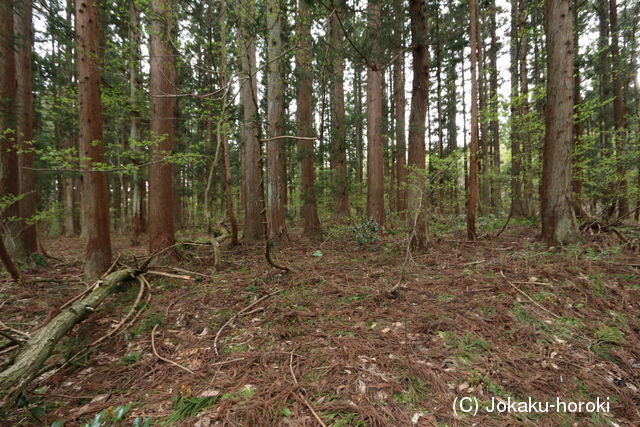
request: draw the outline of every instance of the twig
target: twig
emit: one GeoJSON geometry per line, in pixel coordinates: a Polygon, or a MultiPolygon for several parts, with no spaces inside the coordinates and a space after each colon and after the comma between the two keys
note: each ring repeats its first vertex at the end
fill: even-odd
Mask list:
{"type": "Polygon", "coordinates": [[[219,362],[209,364],[209,366],[218,366],[232,363],[246,360],[243,358],[235,358],[237,359],[233,359],[219,362]]]}
{"type": "Polygon", "coordinates": [[[508,225],[512,216],[513,212],[513,208],[511,209],[510,209],[508,217],[505,223],[501,229],[496,235],[496,237],[498,237],[504,232],[508,225]]]}
{"type": "Polygon", "coordinates": [[[294,350],[292,350],[290,354],[289,367],[294,383],[297,387],[299,385],[296,377],[294,371],[293,366],[293,362],[294,350]]]}
{"type": "Polygon", "coordinates": [[[179,279],[184,280],[195,280],[190,276],[180,275],[164,272],[154,270],[150,270],[146,273],[148,274],[152,274],[160,276],[179,279]]]}
{"type": "Polygon", "coordinates": [[[297,396],[302,402],[311,412],[318,422],[322,427],[326,427],[326,425],[315,411],[311,405],[308,401],[302,394],[298,393],[296,393],[297,396]]]}
{"type": "Polygon", "coordinates": [[[216,355],[219,355],[218,347],[217,343],[220,336],[223,330],[228,326],[237,318],[262,301],[278,293],[282,292],[282,290],[277,290],[258,299],[237,313],[225,322],[215,335],[214,342],[214,350],[216,355]]]}
{"type": "Polygon", "coordinates": [[[195,372],[171,360],[160,355],[157,351],[155,345],[155,337],[154,339],[156,328],[157,330],[158,325],[156,324],[153,328],[151,335],[151,340],[152,348],[153,352],[157,358],[163,361],[173,365],[182,369],[192,374],[195,374],[195,372]]]}
{"type": "MultiPolygon", "coordinates": [[[[543,306],[537,302],[513,283],[507,280],[507,283],[524,296],[535,305],[544,311],[556,318],[560,318],[560,316],[559,316],[547,309],[543,306]]],[[[500,274],[506,279],[506,278],[503,272],[501,270],[500,274]]]]}

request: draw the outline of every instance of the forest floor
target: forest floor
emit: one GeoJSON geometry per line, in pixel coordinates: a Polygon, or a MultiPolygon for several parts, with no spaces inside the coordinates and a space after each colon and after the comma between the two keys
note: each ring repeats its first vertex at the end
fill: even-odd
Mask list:
{"type": "MultiPolygon", "coordinates": [[[[324,240],[309,240],[294,232],[291,245],[278,253],[278,261],[292,268],[288,274],[267,267],[261,245],[242,245],[224,250],[221,271],[212,272],[210,246],[193,244],[183,248],[184,259],[178,267],[198,274],[153,267],[172,274],[191,276],[191,280],[148,274],[152,299],[133,326],[114,335],[73,364],[34,380],[20,406],[6,420],[8,425],[49,425],[58,419],[66,425],[283,425],[335,425],[423,425],[607,425],[640,426],[640,262],[637,252],[622,247],[614,234],[587,235],[584,242],[563,248],[548,248],[536,240],[536,228],[514,223],[499,238],[494,231],[473,244],[465,240],[463,230],[436,230],[430,249],[405,261],[404,234],[368,234],[366,230],[334,225],[324,240]],[[609,401],[610,412],[591,413],[495,414],[484,409],[492,399],[550,401],[609,401]],[[476,397],[481,407],[477,415],[452,412],[455,398],[476,397]],[[400,281],[402,285],[394,297],[386,292],[400,281]],[[267,296],[234,318],[232,317],[263,296],[267,296]],[[159,355],[183,367],[159,360],[159,355]]],[[[23,331],[35,330],[49,312],[86,288],[81,280],[83,244],[80,239],[55,238],[45,242],[48,252],[63,261],[26,272],[33,285],[23,290],[4,280],[0,285],[2,320],[23,331]]],[[[62,341],[48,363],[60,362],[107,332],[129,311],[139,291],[135,282],[123,292],[112,297],[62,341]]],[[[136,254],[143,259],[144,247],[132,247],[126,235],[114,239],[114,250],[124,260],[136,254]]],[[[180,240],[204,241],[204,235],[181,235],[180,240]]]]}

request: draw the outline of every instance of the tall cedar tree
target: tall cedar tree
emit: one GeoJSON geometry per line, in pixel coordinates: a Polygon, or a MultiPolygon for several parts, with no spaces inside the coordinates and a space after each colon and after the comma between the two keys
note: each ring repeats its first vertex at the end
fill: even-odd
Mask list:
{"type": "Polygon", "coordinates": [[[336,8],[330,17],[329,32],[332,48],[332,64],[333,68],[331,92],[332,93],[331,126],[333,150],[334,188],[334,214],[338,217],[350,216],[350,210],[347,191],[348,187],[347,158],[346,152],[347,148],[344,91],[344,38],[338,15],[343,13],[344,7],[344,0],[335,1],[336,8]]]}
{"type": "MultiPolygon", "coordinates": [[[[296,56],[296,71],[298,84],[296,117],[297,121],[297,136],[309,138],[313,136],[313,113],[312,84],[313,80],[312,63],[312,45],[311,30],[312,20],[308,0],[298,0],[298,10],[296,28],[298,33],[299,47],[296,56]]],[[[303,139],[298,142],[298,151],[301,164],[301,199],[302,203],[301,214],[303,221],[303,232],[308,235],[315,235],[321,231],[319,218],[317,210],[315,190],[314,143],[313,139],[303,139]]]]}
{"type": "Polygon", "coordinates": [[[571,179],[572,124],[573,106],[573,36],[572,32],[573,16],[571,9],[571,0],[546,0],[544,21],[547,44],[547,95],[545,117],[546,122],[541,190],[542,237],[548,244],[564,244],[576,240],[578,236],[575,215],[570,203],[571,197],[570,183],[571,179]]]}
{"type": "Polygon", "coordinates": [[[33,131],[33,90],[32,51],[33,37],[32,14],[32,0],[22,0],[17,2],[18,6],[15,11],[15,32],[18,45],[16,51],[17,86],[19,111],[17,141],[20,148],[19,159],[19,190],[22,198],[19,202],[19,213],[22,221],[20,239],[23,253],[27,256],[37,251],[37,235],[35,223],[29,220],[36,214],[37,200],[37,183],[34,168],[34,153],[32,149],[33,131]]]}
{"type": "Polygon", "coordinates": [[[467,202],[467,234],[469,239],[476,240],[476,215],[478,199],[478,81],[477,77],[478,49],[478,33],[477,29],[478,19],[478,7],[477,0],[470,0],[470,38],[471,86],[471,121],[470,125],[471,129],[470,145],[468,189],[467,202]]]}
{"type": "Polygon", "coordinates": [[[381,67],[382,57],[379,29],[381,20],[380,5],[380,0],[369,0],[367,31],[367,35],[371,48],[371,52],[367,72],[367,140],[368,144],[367,163],[367,216],[373,219],[379,226],[384,226],[385,222],[384,189],[384,181],[383,166],[384,162],[383,145],[384,141],[383,122],[383,71],[381,67]]]}
{"type": "Polygon", "coordinates": [[[245,240],[256,241],[264,238],[265,230],[262,212],[263,206],[261,149],[259,140],[257,86],[255,75],[256,71],[256,50],[255,37],[251,34],[255,18],[254,13],[254,0],[241,0],[236,3],[237,13],[239,17],[238,32],[238,52],[241,70],[240,97],[243,112],[241,128],[242,138],[242,152],[243,188],[245,204],[244,232],[243,236],[245,240]]]}
{"type": "Polygon", "coordinates": [[[404,47],[404,27],[405,21],[404,4],[404,0],[395,0],[394,5],[396,18],[394,22],[394,37],[398,46],[395,46],[398,57],[394,63],[393,72],[393,82],[395,114],[396,162],[396,174],[397,186],[396,209],[403,216],[406,209],[406,148],[405,123],[405,87],[404,70],[405,64],[403,51],[404,47]]]}
{"type": "Polygon", "coordinates": [[[105,172],[91,170],[105,163],[105,145],[103,139],[100,76],[100,62],[99,41],[100,31],[99,14],[100,6],[98,0],[76,1],[76,28],[78,40],[77,55],[79,92],[80,152],[83,175],[82,202],[83,224],[87,241],[85,271],[87,277],[96,278],[108,268],[111,261],[110,222],[107,177],[105,172]]]}
{"type": "MultiPolygon", "coordinates": [[[[134,153],[138,154],[141,150],[139,143],[141,139],[141,133],[140,124],[141,118],[140,103],[138,100],[138,89],[141,85],[140,68],[140,59],[141,29],[139,19],[139,11],[135,1],[132,1],[129,10],[129,28],[130,50],[128,58],[129,64],[130,107],[129,116],[129,134],[130,144],[134,153]]],[[[142,235],[146,230],[145,206],[144,199],[146,188],[144,179],[139,168],[135,168],[133,172],[132,181],[133,190],[132,201],[132,233],[134,243],[138,243],[142,235]]],[[[139,164],[140,162],[136,155],[134,163],[139,164]]]]}
{"type": "Polygon", "coordinates": [[[174,128],[173,122],[175,103],[175,76],[174,53],[169,39],[173,28],[172,0],[151,0],[150,93],[151,98],[150,127],[151,135],[154,141],[150,148],[150,156],[152,163],[149,169],[149,252],[153,253],[163,250],[162,258],[178,259],[179,255],[175,248],[174,212],[173,166],[162,158],[171,153],[173,148],[174,128]]]}
{"type": "Polygon", "coordinates": [[[427,14],[425,0],[410,0],[409,9],[411,24],[413,67],[413,78],[409,124],[408,153],[408,205],[411,246],[415,248],[422,248],[426,246],[426,211],[425,176],[426,158],[425,139],[429,73],[427,35],[427,14]]]}
{"type": "Polygon", "coordinates": [[[20,224],[15,221],[11,221],[7,219],[18,217],[19,212],[17,198],[19,191],[18,151],[16,145],[16,126],[17,122],[16,105],[16,97],[17,93],[13,15],[14,2],[10,0],[3,0],[0,4],[0,152],[0,200],[2,204],[0,208],[0,217],[2,224],[0,231],[0,237],[4,236],[4,242],[11,255],[21,257],[15,244],[20,231],[20,224]]]}
{"type": "Polygon", "coordinates": [[[268,210],[270,238],[274,239],[279,242],[283,242],[288,239],[285,221],[286,202],[285,159],[283,131],[284,109],[283,51],[282,42],[282,24],[284,9],[281,4],[281,0],[267,0],[267,26],[268,30],[267,41],[268,62],[267,67],[267,152],[268,162],[267,166],[268,172],[268,210]]]}

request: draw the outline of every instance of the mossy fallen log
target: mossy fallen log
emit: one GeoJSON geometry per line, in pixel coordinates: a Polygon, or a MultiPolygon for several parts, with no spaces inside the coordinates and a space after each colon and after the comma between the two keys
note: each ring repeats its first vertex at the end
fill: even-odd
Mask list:
{"type": "Polygon", "coordinates": [[[91,291],[55,316],[43,327],[32,335],[24,344],[19,347],[11,357],[9,364],[0,374],[0,411],[12,405],[16,399],[24,389],[38,374],[59,340],[75,326],[95,310],[107,297],[115,292],[122,283],[134,280],[139,272],[132,269],[124,269],[112,273],[103,278],[91,291]]]}

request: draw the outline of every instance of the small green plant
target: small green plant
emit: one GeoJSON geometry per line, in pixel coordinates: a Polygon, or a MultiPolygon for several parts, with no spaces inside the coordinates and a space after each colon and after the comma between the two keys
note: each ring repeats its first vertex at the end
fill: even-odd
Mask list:
{"type": "Polygon", "coordinates": [[[140,360],[141,356],[141,355],[140,351],[136,350],[135,350],[121,357],[120,362],[127,366],[132,365],[136,363],[140,360]]]}
{"type": "Polygon", "coordinates": [[[363,222],[350,228],[349,230],[354,236],[355,241],[361,245],[365,245],[379,241],[380,233],[384,230],[373,219],[369,218],[363,222]]]}
{"type": "Polygon", "coordinates": [[[446,293],[442,293],[437,296],[437,301],[445,303],[451,302],[451,301],[455,300],[456,297],[454,295],[444,292],[446,293]]]}
{"type": "Polygon", "coordinates": [[[191,396],[182,396],[174,401],[173,408],[174,412],[166,419],[166,424],[172,424],[195,416],[205,409],[215,404],[218,399],[214,396],[199,397],[191,396]]]}
{"type": "Polygon", "coordinates": [[[127,413],[128,413],[132,406],[131,404],[127,405],[107,408],[95,415],[91,423],[86,423],[81,426],[84,427],[91,427],[110,426],[114,425],[117,421],[121,421],[127,413]]]}
{"type": "Polygon", "coordinates": [[[491,346],[489,342],[480,337],[475,336],[473,333],[469,332],[465,335],[461,337],[453,332],[441,331],[437,333],[447,346],[455,350],[458,357],[469,362],[474,361],[480,354],[485,353],[490,350],[491,346]]]}

